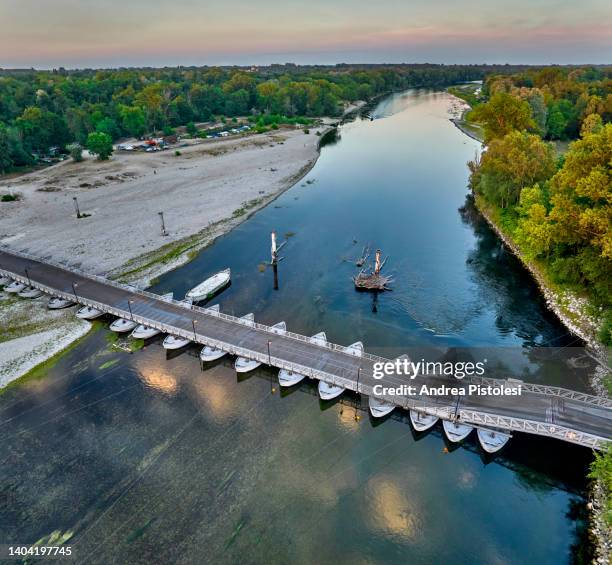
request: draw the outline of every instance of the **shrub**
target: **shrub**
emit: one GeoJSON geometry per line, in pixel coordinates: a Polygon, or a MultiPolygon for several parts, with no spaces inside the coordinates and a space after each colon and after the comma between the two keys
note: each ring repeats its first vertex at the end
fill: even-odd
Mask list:
{"type": "Polygon", "coordinates": [[[5,202],[11,202],[19,200],[19,198],[17,195],[13,194],[4,194],[0,199],[0,201],[5,202]]]}
{"type": "Polygon", "coordinates": [[[175,152],[175,156],[177,156],[177,157],[181,155],[182,154],[180,150],[176,150],[175,152]]]}
{"type": "Polygon", "coordinates": [[[66,147],[71,157],[75,162],[79,162],[83,161],[82,150],[83,152],[83,147],[78,143],[74,143],[66,146],[66,147]]]}

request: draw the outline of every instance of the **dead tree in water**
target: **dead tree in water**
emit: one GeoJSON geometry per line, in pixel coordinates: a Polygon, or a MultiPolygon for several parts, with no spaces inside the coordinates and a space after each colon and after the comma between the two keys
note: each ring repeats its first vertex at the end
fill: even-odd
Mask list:
{"type": "Polygon", "coordinates": [[[364,246],[361,256],[355,261],[356,266],[361,267],[364,265],[368,258],[370,254],[370,251],[369,246],[364,246]]]}
{"type": "Polygon", "coordinates": [[[353,279],[355,286],[358,290],[377,291],[391,290],[387,285],[393,282],[392,277],[383,275],[382,276],[381,271],[388,259],[388,257],[381,262],[381,251],[377,249],[375,257],[375,262],[374,271],[368,272],[364,269],[356,276],[353,279]]]}

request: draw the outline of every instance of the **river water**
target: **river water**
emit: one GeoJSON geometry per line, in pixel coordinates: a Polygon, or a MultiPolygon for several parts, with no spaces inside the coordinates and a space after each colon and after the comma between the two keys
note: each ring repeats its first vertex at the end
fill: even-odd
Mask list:
{"type": "MultiPolygon", "coordinates": [[[[34,380],[0,395],[0,423],[3,441],[0,471],[0,542],[32,543],[57,530],[68,535],[79,562],[316,563],[564,563],[582,559],[590,551],[583,531],[588,450],[518,434],[496,458],[484,458],[472,436],[463,447],[449,449],[438,428],[420,438],[412,433],[405,413],[374,423],[348,394],[339,402],[322,405],[311,382],[279,394],[271,369],[237,376],[228,361],[201,370],[194,347],[168,357],[156,339],[134,355],[109,348],[107,329],[100,329],[59,361],[43,379],[34,380]]],[[[527,359],[535,346],[573,346],[574,340],[547,310],[532,280],[500,243],[466,199],[467,163],[480,147],[449,123],[450,96],[439,92],[413,91],[388,97],[373,110],[375,121],[358,119],[341,127],[337,138],[323,147],[319,161],[303,180],[185,266],[162,277],[152,290],[180,295],[210,274],[229,265],[233,283],[217,300],[224,311],[240,315],[254,311],[257,322],[274,323],[284,319],[291,330],[310,335],[324,329],[329,339],[345,345],[361,339],[369,352],[385,354],[415,346],[503,348],[527,359]],[[393,291],[375,297],[352,290],[353,261],[367,244],[390,256],[384,271],[394,276],[393,291]],[[266,267],[271,229],[285,241],[275,290],[272,270],[266,267]]],[[[584,389],[584,379],[555,373],[548,381],[584,389]]]]}

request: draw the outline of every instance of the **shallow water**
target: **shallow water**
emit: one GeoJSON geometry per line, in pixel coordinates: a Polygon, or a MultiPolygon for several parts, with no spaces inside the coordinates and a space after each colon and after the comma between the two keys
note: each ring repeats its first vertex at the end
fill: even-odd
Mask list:
{"type": "MultiPolygon", "coordinates": [[[[584,449],[518,434],[496,459],[484,459],[472,436],[464,447],[448,449],[438,427],[423,437],[414,436],[404,413],[374,423],[353,395],[331,404],[321,403],[311,382],[280,395],[272,370],[237,376],[229,361],[200,370],[195,347],[167,358],[157,339],[134,355],[110,350],[102,329],[63,358],[45,379],[28,383],[0,396],[0,422],[4,447],[0,469],[0,541],[31,543],[56,530],[73,532],[74,551],[81,562],[330,563],[563,563],[586,554],[583,527],[585,476],[590,454],[584,449]]],[[[528,359],[534,345],[573,345],[572,339],[546,309],[533,282],[466,202],[466,163],[478,148],[448,121],[449,98],[443,93],[416,91],[387,98],[374,111],[375,121],[356,121],[342,127],[338,141],[323,148],[319,161],[306,178],[187,265],[163,277],[153,290],[181,295],[208,275],[230,265],[233,285],[217,298],[224,311],[241,315],[252,311],[260,322],[286,321],[290,330],[311,334],[324,329],[331,340],[346,344],[362,339],[368,351],[384,353],[414,346],[509,348],[528,359]],[[350,279],[357,269],[350,263],[367,243],[391,256],[385,269],[395,277],[394,291],[374,297],[353,291],[350,279]],[[281,251],[278,291],[273,288],[273,272],[259,265],[269,259],[269,231],[289,240],[281,251]]],[[[562,382],[565,377],[553,374],[551,381],[562,382]]]]}

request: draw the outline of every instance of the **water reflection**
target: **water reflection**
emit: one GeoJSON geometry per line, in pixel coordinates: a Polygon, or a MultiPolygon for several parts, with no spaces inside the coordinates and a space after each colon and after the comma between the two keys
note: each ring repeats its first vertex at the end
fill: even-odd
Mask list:
{"type": "MultiPolygon", "coordinates": [[[[312,382],[281,394],[275,386],[276,372],[265,369],[236,377],[230,358],[201,370],[195,347],[169,358],[157,342],[134,354],[107,351],[103,333],[81,343],[41,380],[10,390],[0,398],[3,449],[0,458],[0,541],[32,543],[55,530],[70,531],[83,563],[127,562],[249,563],[560,563],[585,556],[584,493],[589,451],[550,440],[517,435],[496,458],[483,457],[473,434],[464,445],[451,452],[445,451],[440,426],[421,436],[411,431],[406,414],[396,410],[386,421],[371,422],[362,398],[345,393],[339,402],[320,405],[312,382]],[[120,361],[107,371],[99,368],[116,359],[120,361]]],[[[156,291],[174,290],[179,296],[209,273],[230,265],[235,283],[219,298],[223,311],[238,314],[254,311],[258,320],[269,323],[287,319],[289,328],[310,335],[325,329],[331,340],[346,344],[362,339],[368,350],[431,346],[514,346],[527,368],[538,363],[530,346],[540,340],[561,339],[564,331],[544,310],[530,280],[508,259],[498,255],[494,244],[467,211],[457,212],[464,202],[465,163],[474,149],[448,121],[446,95],[420,92],[383,101],[373,122],[356,121],[343,127],[341,141],[324,149],[320,160],[305,181],[227,236],[187,266],[161,279],[156,291]],[[397,289],[378,296],[374,314],[371,297],[354,292],[349,281],[356,268],[343,259],[357,254],[365,242],[374,242],[389,254],[397,289]],[[267,255],[270,230],[296,233],[284,250],[279,289],[274,291],[270,273],[260,272],[257,264],[267,255]]]]}

